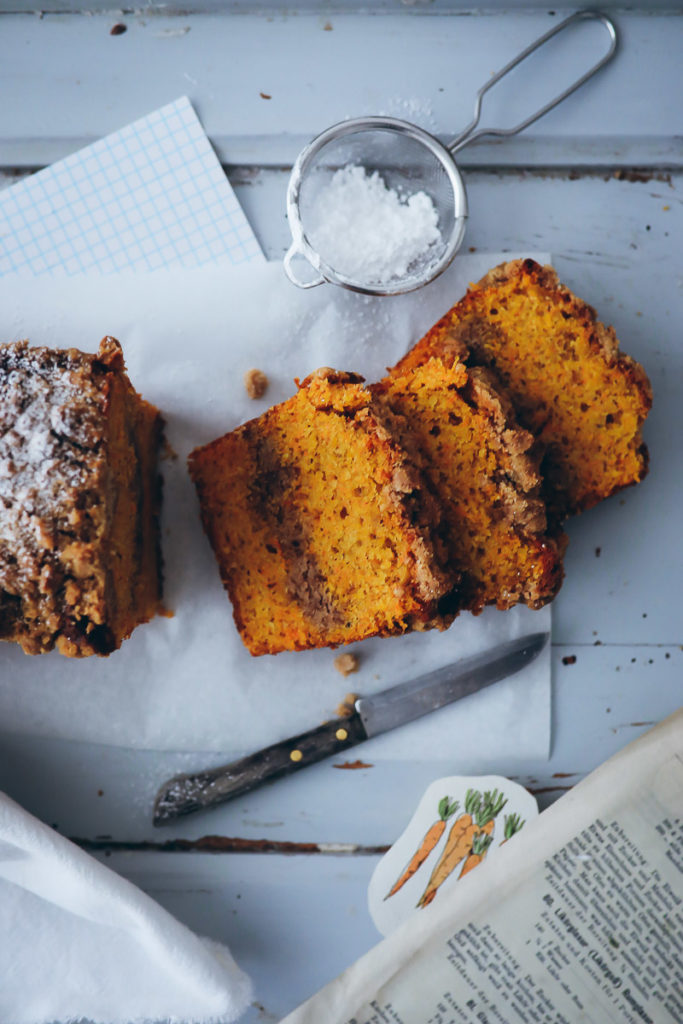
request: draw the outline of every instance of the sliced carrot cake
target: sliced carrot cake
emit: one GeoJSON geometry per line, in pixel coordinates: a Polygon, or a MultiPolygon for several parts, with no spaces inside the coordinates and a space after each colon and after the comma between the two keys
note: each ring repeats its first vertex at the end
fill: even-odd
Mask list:
{"type": "Polygon", "coordinates": [[[648,456],[640,431],[652,403],[651,387],[642,366],[620,351],[615,332],[598,321],[595,311],[561,285],[555,271],[528,259],[513,261],[493,269],[452,308],[398,364],[403,371],[421,364],[433,356],[458,353],[471,365],[482,365],[493,369],[512,400],[521,425],[532,432],[544,448],[542,468],[549,511],[559,518],[587,509],[622,488],[641,480],[646,475],[648,456]]]}
{"type": "Polygon", "coordinates": [[[17,641],[29,655],[56,649],[67,656],[106,655],[118,648],[136,626],[157,614],[161,600],[161,566],[158,524],[160,491],[156,460],[163,425],[158,410],[138,396],[126,375],[121,346],[112,338],[104,338],[97,354],[29,346],[26,342],[0,346],[0,639],[17,641]]]}
{"type": "Polygon", "coordinates": [[[504,610],[520,602],[537,609],[553,598],[562,581],[563,534],[548,535],[544,502],[540,498],[539,453],[533,451],[533,435],[518,427],[509,401],[499,393],[489,372],[481,368],[469,369],[456,357],[446,351],[401,369],[402,364],[373,389],[405,425],[400,437],[408,449],[415,445],[429,483],[441,503],[447,526],[446,536],[450,571],[462,573],[459,607],[477,613],[490,604],[504,610]]]}
{"type": "Polygon", "coordinates": [[[427,623],[454,583],[440,571],[435,544],[438,514],[417,472],[391,432],[384,409],[356,375],[322,369],[301,382],[296,396],[191,454],[188,467],[198,491],[203,522],[233,606],[235,622],[247,649],[254,655],[343,644],[369,637],[396,634],[427,623]]]}

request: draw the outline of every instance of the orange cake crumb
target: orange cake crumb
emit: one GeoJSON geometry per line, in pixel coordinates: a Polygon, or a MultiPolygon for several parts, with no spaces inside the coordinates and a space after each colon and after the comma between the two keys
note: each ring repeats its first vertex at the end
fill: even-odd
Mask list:
{"type": "Polygon", "coordinates": [[[265,372],[255,368],[246,372],[244,379],[245,389],[249,397],[255,400],[263,397],[268,387],[269,382],[265,372]]]}
{"type": "Polygon", "coordinates": [[[360,662],[356,654],[349,652],[345,652],[334,658],[334,668],[345,677],[358,671],[360,662]]]}
{"type": "Polygon", "coordinates": [[[423,490],[419,476],[387,426],[382,409],[358,376],[324,369],[305,379],[294,397],[190,455],[189,469],[198,491],[203,521],[233,606],[235,622],[245,644],[253,655],[350,643],[369,636],[398,634],[430,619],[452,583],[440,570],[432,535],[436,514],[423,490]]]}
{"type": "Polygon", "coordinates": [[[336,717],[340,718],[349,717],[355,713],[355,702],[359,699],[359,695],[354,693],[348,693],[343,700],[338,706],[335,711],[336,717]]]}
{"type": "Polygon", "coordinates": [[[602,325],[594,311],[559,282],[556,272],[529,259],[513,261],[493,269],[427,333],[399,364],[404,369],[421,364],[432,355],[459,354],[471,365],[480,364],[492,368],[514,403],[520,423],[534,434],[545,450],[542,466],[548,507],[559,518],[587,509],[622,488],[642,480],[647,471],[648,456],[640,431],[652,403],[651,387],[643,367],[621,352],[613,328],[602,325]]]}

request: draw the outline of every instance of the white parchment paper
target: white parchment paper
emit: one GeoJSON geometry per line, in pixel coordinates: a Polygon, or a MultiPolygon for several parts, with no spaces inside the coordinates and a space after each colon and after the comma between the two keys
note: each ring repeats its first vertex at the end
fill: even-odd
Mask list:
{"type": "MultiPolygon", "coordinates": [[[[163,545],[165,565],[165,602],[175,615],[142,626],[108,659],[68,660],[55,653],[30,658],[14,644],[0,644],[0,721],[4,730],[151,749],[247,751],[311,727],[331,716],[348,690],[368,694],[524,632],[550,629],[550,610],[487,611],[477,618],[463,613],[448,631],[364,642],[351,647],[362,659],[359,672],[345,680],[333,667],[335,652],[327,650],[251,658],[239,639],[210,547],[202,532],[194,490],[184,465],[188,452],[294,393],[294,380],[322,365],[359,372],[374,381],[462,295],[468,283],[511,254],[462,256],[438,281],[414,294],[390,298],[368,298],[327,286],[303,293],[286,281],[280,264],[103,276],[0,279],[0,337],[4,342],[28,337],[32,343],[95,350],[104,333],[120,339],[133,384],[166,415],[168,440],[178,458],[164,461],[163,545]],[[243,373],[254,366],[266,372],[271,384],[262,401],[249,400],[243,388],[243,373]]],[[[527,671],[373,742],[373,759],[399,757],[407,742],[427,756],[484,764],[487,758],[546,757],[550,738],[550,663],[548,649],[527,671]]],[[[524,253],[547,263],[548,254],[524,253]]]]}

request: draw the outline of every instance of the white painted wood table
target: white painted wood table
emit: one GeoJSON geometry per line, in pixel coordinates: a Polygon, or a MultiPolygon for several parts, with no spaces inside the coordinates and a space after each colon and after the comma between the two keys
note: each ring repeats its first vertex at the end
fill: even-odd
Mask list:
{"type": "MultiPolygon", "coordinates": [[[[476,145],[462,152],[471,209],[466,245],[478,250],[550,250],[562,279],[613,324],[625,350],[646,365],[656,398],[645,432],[652,468],[646,481],[570,523],[566,579],[553,611],[553,748],[549,761],[491,762],[490,771],[518,777],[546,806],[600,762],[682,704],[682,495],[683,273],[681,258],[681,121],[683,20],[669,4],[614,14],[621,38],[620,54],[602,76],[521,137],[476,145]]],[[[3,186],[186,92],[194,103],[269,259],[280,259],[288,242],[283,200],[289,165],[305,140],[348,114],[385,113],[414,119],[446,138],[468,121],[474,88],[561,15],[539,5],[474,15],[452,1],[385,3],[372,14],[356,12],[352,3],[314,4],[301,9],[207,2],[177,15],[152,2],[136,13],[109,13],[94,2],[87,11],[68,11],[56,0],[43,16],[2,0],[0,19],[0,163],[3,186]]],[[[275,1021],[378,941],[365,904],[366,886],[378,856],[396,837],[428,782],[459,767],[407,748],[404,758],[351,772],[327,762],[231,804],[156,832],[149,821],[152,796],[161,780],[189,763],[182,757],[3,735],[0,747],[0,786],[31,811],[139,885],[195,930],[227,943],[256,983],[256,1001],[245,1020],[275,1021]]],[[[539,65],[539,89],[552,88],[562,69],[552,58],[539,65]]],[[[371,742],[362,749],[363,762],[374,761],[371,742]]]]}

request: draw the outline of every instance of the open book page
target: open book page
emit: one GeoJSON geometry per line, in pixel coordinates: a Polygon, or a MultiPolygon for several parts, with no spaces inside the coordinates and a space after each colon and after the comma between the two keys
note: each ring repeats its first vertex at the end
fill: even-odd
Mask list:
{"type": "Polygon", "coordinates": [[[286,1019],[286,1024],[310,1024],[324,1020],[332,1024],[509,1024],[513,1021],[598,1024],[650,1022],[654,1024],[679,1024],[683,1019],[683,709],[604,764],[525,829],[495,860],[484,863],[459,884],[446,899],[414,914],[402,927],[286,1019]]]}

